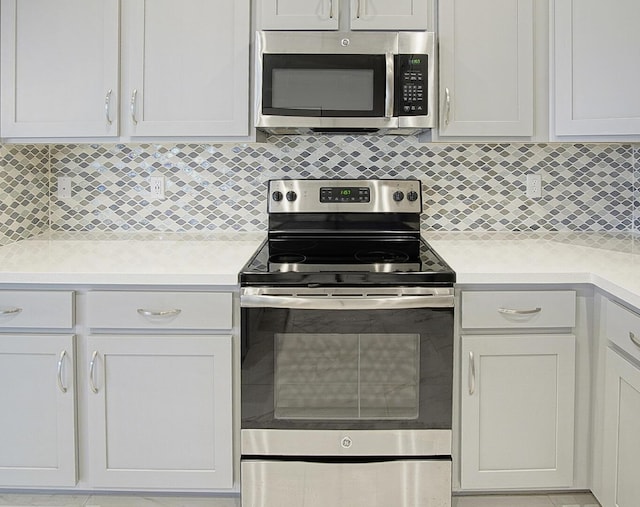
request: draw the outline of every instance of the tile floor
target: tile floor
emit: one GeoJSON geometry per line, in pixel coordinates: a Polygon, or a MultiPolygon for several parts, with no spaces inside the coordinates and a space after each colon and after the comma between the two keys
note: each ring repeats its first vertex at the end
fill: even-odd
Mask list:
{"type": "MultiPolygon", "coordinates": [[[[230,496],[226,497],[168,496],[126,496],[105,494],[101,495],[57,495],[35,494],[0,494],[0,507],[21,507],[25,506],[40,507],[240,507],[239,497],[230,496]]],[[[577,494],[527,495],[509,495],[466,496],[454,497],[451,507],[599,507],[598,503],[591,494],[577,494]]]]}

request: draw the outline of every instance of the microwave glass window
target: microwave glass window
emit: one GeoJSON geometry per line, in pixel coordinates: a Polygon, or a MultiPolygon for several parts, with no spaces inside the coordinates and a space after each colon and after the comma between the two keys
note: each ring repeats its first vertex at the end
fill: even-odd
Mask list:
{"type": "Polygon", "coordinates": [[[385,114],[387,75],[386,57],[381,55],[279,54],[264,54],[263,58],[262,89],[262,114],[268,115],[312,117],[379,117],[385,114]]]}
{"type": "Polygon", "coordinates": [[[343,70],[333,69],[296,69],[287,68],[273,70],[273,84],[272,105],[276,108],[302,110],[335,111],[372,111],[374,103],[374,71],[370,69],[347,69],[343,70]]]}

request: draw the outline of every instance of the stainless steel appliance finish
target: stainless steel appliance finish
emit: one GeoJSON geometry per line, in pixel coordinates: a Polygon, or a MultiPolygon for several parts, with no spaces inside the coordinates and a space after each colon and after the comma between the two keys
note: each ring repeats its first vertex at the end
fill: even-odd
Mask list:
{"type": "Polygon", "coordinates": [[[413,134],[435,126],[435,35],[430,32],[332,32],[266,31],[256,33],[256,46],[255,126],[273,134],[344,131],[404,134],[413,134]],[[284,104],[276,104],[278,93],[285,97],[284,104]],[[289,78],[276,78],[276,72],[289,78]]]}
{"type": "Polygon", "coordinates": [[[241,460],[242,507],[384,507],[451,507],[451,431],[453,356],[454,271],[420,238],[421,184],[416,180],[278,180],[269,182],[269,238],[240,273],[242,325],[241,460]]]}

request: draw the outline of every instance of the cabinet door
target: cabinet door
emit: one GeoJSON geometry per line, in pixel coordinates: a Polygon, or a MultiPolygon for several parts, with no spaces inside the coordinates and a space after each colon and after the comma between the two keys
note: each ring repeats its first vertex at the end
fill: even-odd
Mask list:
{"type": "Polygon", "coordinates": [[[270,30],[337,30],[339,26],[339,0],[259,0],[260,18],[261,29],[270,30]]]}
{"type": "Polygon", "coordinates": [[[74,337],[69,335],[1,335],[0,340],[0,409],[0,484],[4,487],[43,487],[56,486],[73,487],[76,483],[76,457],[74,337]]]}
{"type": "Polygon", "coordinates": [[[548,488],[571,486],[573,481],[575,364],[575,337],[571,335],[503,335],[499,336],[463,336],[462,341],[462,361],[461,484],[464,489],[548,488]]]}
{"type": "Polygon", "coordinates": [[[124,42],[124,57],[128,61],[123,91],[126,95],[123,113],[131,136],[247,136],[249,127],[248,107],[249,79],[249,0],[223,0],[215,2],[204,0],[183,0],[178,4],[173,0],[129,0],[123,4],[124,42]]]}
{"type": "Polygon", "coordinates": [[[55,137],[114,136],[118,134],[119,39],[118,34],[119,1],[113,0],[3,0],[1,4],[1,24],[2,56],[1,125],[3,137],[55,137]]]}
{"type": "Polygon", "coordinates": [[[603,477],[602,498],[598,498],[604,507],[636,507],[640,498],[640,483],[638,479],[638,471],[640,467],[640,433],[637,428],[640,423],[640,368],[631,364],[611,349],[607,349],[606,368],[603,461],[602,465],[603,477]]]}
{"type": "Polygon", "coordinates": [[[444,0],[439,3],[440,85],[440,136],[533,136],[533,0],[444,0]]]}
{"type": "Polygon", "coordinates": [[[554,9],[555,21],[554,32],[555,80],[555,135],[613,135],[640,134],[640,95],[637,90],[640,79],[640,32],[637,27],[640,16],[640,3],[636,0],[612,0],[605,2],[598,0],[556,0],[554,9]]]}
{"type": "Polygon", "coordinates": [[[427,30],[429,26],[430,0],[351,0],[351,12],[350,25],[353,30],[383,29],[390,30],[427,30]]]}
{"type": "Polygon", "coordinates": [[[231,488],[233,479],[232,452],[232,435],[231,336],[110,336],[89,337],[89,379],[90,483],[100,487],[139,488],[231,488]]]}

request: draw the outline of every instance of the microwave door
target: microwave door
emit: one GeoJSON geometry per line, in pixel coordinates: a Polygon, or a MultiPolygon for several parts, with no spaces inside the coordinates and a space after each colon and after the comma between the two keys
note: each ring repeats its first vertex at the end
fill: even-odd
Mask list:
{"type": "Polygon", "coordinates": [[[394,95],[393,54],[370,55],[290,54],[263,54],[258,79],[260,85],[257,91],[256,127],[356,128],[388,128],[397,126],[397,119],[393,118],[394,95]]]}

